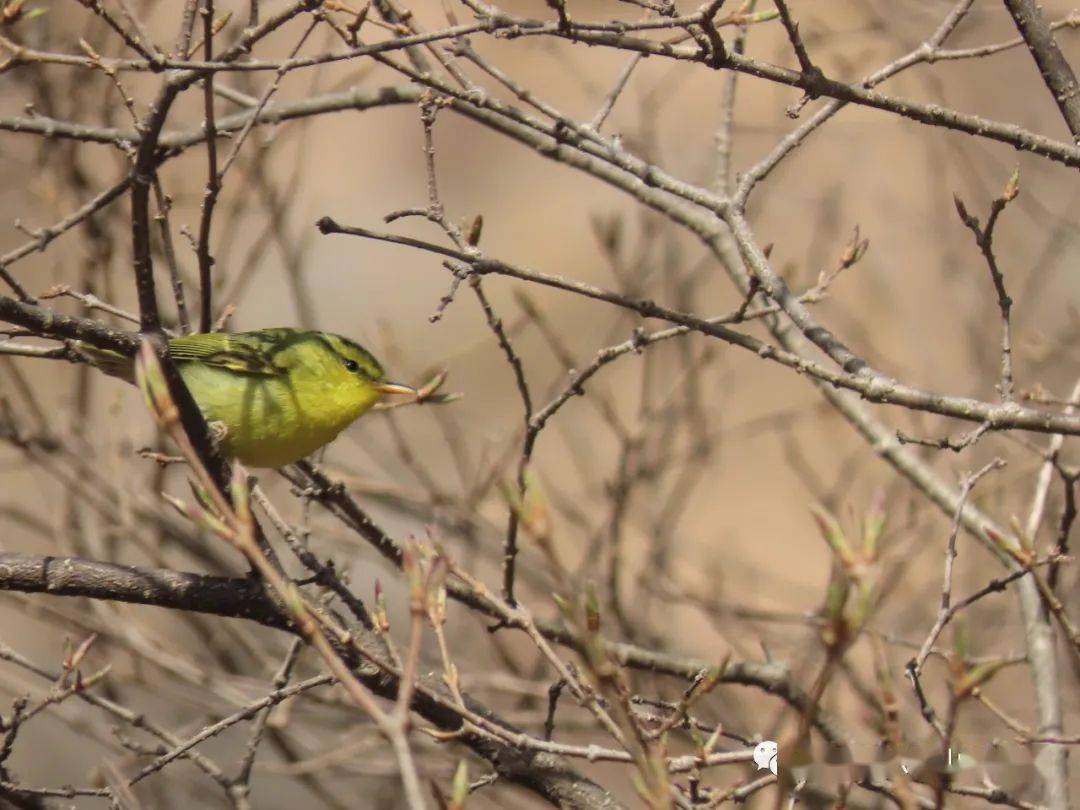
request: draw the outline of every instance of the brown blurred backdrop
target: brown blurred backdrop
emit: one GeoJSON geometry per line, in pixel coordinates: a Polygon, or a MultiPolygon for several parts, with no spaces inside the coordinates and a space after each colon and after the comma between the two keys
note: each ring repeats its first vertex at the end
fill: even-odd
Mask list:
{"type": "MultiPolygon", "coordinates": [[[[988,141],[925,127],[870,109],[849,107],[808,140],[754,195],[751,222],[792,287],[804,287],[836,264],[855,227],[870,244],[864,260],[840,277],[816,312],[865,357],[898,379],[946,393],[993,399],[998,360],[997,313],[986,267],[954,210],[954,193],[981,217],[1018,165],[1022,192],[1003,217],[994,242],[1013,297],[1016,385],[1067,396],[1076,378],[1078,185],[1071,170],[988,141]]],[[[888,514],[887,553],[903,571],[874,626],[917,643],[934,621],[948,521],[891,473],[803,378],[717,343],[696,379],[711,454],[690,460],[689,434],[678,436],[688,463],[707,465],[668,530],[669,569],[651,582],[656,514],[677,482],[678,465],[631,492],[622,529],[630,608],[646,639],[660,636],[676,651],[715,661],[732,648],[740,658],[785,660],[798,672],[813,672],[813,630],[797,618],[820,608],[831,562],[808,511],[817,502],[851,522],[883,491],[888,514]]],[[[237,304],[230,329],[299,324],[349,335],[371,348],[397,378],[417,383],[433,368],[449,369],[449,388],[464,398],[438,412],[407,408],[392,417],[420,466],[449,492],[463,491],[446,432],[460,442],[470,477],[505,459],[496,475],[511,480],[522,413],[511,372],[476,303],[463,289],[436,324],[429,321],[451,280],[435,256],[393,245],[317,234],[319,216],[378,229],[388,211],[425,204],[426,185],[418,111],[404,106],[335,115],[258,129],[222,194],[213,243],[223,303],[237,304]],[[235,298],[226,297],[241,273],[250,277],[235,298]]],[[[484,215],[482,247],[489,256],[608,287],[622,286],[597,238],[597,222],[619,221],[624,254],[656,269],[638,278],[642,294],[705,316],[728,311],[741,300],[701,246],[618,192],[445,111],[435,125],[438,179],[448,214],[458,222],[484,215]],[[664,275],[699,278],[688,301],[675,300],[664,275]]],[[[77,437],[88,470],[68,469],[73,481],[100,476],[118,488],[112,517],[79,504],[70,484],[11,448],[0,448],[0,542],[5,550],[85,554],[133,564],[151,562],[152,553],[124,541],[127,526],[153,498],[155,468],[131,451],[156,443],[155,431],[133,390],[58,362],[0,358],[0,393],[21,404],[12,370],[29,386],[50,429],[77,437]],[[75,406],[88,395],[85,422],[75,406]]],[[[78,611],[117,633],[117,649],[106,635],[93,654],[113,665],[108,687],[175,728],[193,728],[239,695],[254,697],[268,674],[242,666],[203,689],[142,660],[147,656],[206,663],[206,643],[156,609],[6,595],[0,598],[0,640],[35,661],[57,662],[78,611]]],[[[608,487],[618,474],[620,443],[590,398],[602,391],[630,430],[647,432],[666,396],[687,386],[677,341],[648,349],[659,357],[643,379],[644,359],[632,355],[603,370],[540,438],[534,470],[555,508],[554,535],[565,562],[589,577],[590,543],[610,525],[608,487]]],[[[397,535],[434,533],[494,587],[506,506],[495,494],[475,507],[477,554],[451,529],[459,504],[431,504],[382,416],[355,425],[329,449],[324,460],[397,535]]],[[[702,67],[647,58],[634,74],[606,129],[680,178],[708,185],[713,175],[721,77],[702,67]]],[[[105,145],[58,143],[4,132],[0,149],[0,253],[25,241],[14,222],[33,228],[54,221],[127,171],[124,158],[105,145]],[[74,184],[61,150],[74,150],[86,186],[74,184]]],[[[989,58],[918,67],[885,84],[887,92],[1007,121],[1065,141],[1069,137],[1026,51],[1021,47],[989,58]]],[[[919,44],[942,19],[950,2],[792,2],[808,47],[827,75],[853,81],[919,44]]],[[[581,368],[601,347],[627,339],[638,320],[594,302],[492,276],[485,288],[508,327],[539,402],[567,378],[565,369],[519,300],[525,292],[581,368]]],[[[626,54],[534,39],[475,41],[476,48],[571,117],[589,119],[626,60],[626,54]]],[[[125,310],[135,308],[124,202],[94,218],[107,235],[98,243],[73,233],[12,269],[33,294],[60,283],[86,288],[125,310]]],[[[952,480],[1000,455],[1009,465],[980,485],[975,500],[1002,521],[1025,516],[1040,459],[993,434],[962,455],[925,451],[933,466],[952,480]]],[[[66,724],[101,726],[68,703],[28,729],[15,765],[28,782],[84,781],[102,755],[66,724]]],[[[798,123],[784,115],[800,92],[741,76],[735,112],[734,169],[752,164],[798,123]]],[[[527,681],[529,649],[509,638],[494,650],[480,623],[455,607],[454,643],[468,662],[465,685],[513,714],[538,707],[487,675],[515,656],[527,681]]],[[[1014,596],[990,597],[972,610],[967,627],[981,656],[1023,653],[1014,596]]],[[[172,224],[197,230],[206,156],[196,147],[168,165],[161,178],[175,201],[172,224]]],[[[368,88],[400,81],[384,69],[350,64],[287,75],[277,101],[359,84],[368,88]]],[[[315,546],[356,561],[352,573],[360,593],[393,575],[316,508],[310,516],[315,546]]],[[[56,96],[54,117],[131,126],[105,80],[56,96]]],[[[101,27],[59,2],[19,33],[63,51],[101,27]]],[[[771,731],[779,706],[756,692],[725,686],[712,709],[751,733],[771,731]]],[[[1000,2],[979,0],[949,46],[965,48],[1016,36],[1000,2]]],[[[16,72],[1,77],[0,116],[43,105],[36,82],[69,82],[65,67],[46,67],[34,80],[16,72]]],[[[322,806],[295,775],[271,772],[255,780],[257,807],[322,806]]],[[[1000,571],[983,549],[961,536],[955,592],[966,595],[1000,571]]],[[[372,785],[355,807],[395,806],[396,776],[340,772],[336,778],[345,796],[372,785]]],[[[1032,725],[1027,674],[1019,666],[990,687],[999,706],[1032,725]]],[[[760,60],[794,64],[782,28],[773,23],[752,27],[746,52],[760,60]]],[[[932,438],[965,429],[937,418],[879,407],[878,416],[908,433],[932,438]]],[[[555,616],[542,556],[524,540],[535,611],[555,616]]],[[[991,715],[970,710],[962,720],[968,747],[1011,736],[991,715]]],[[[149,28],[171,39],[177,13],[171,3],[142,3],[149,28]]],[[[192,93],[169,115],[169,129],[199,126],[201,94],[192,93]]],[[[913,651],[898,644],[889,654],[914,733],[919,719],[900,669],[913,651]]],[[[348,738],[348,722],[330,717],[330,738],[297,740],[310,756],[348,738]]],[[[825,697],[828,708],[857,722],[862,708],[845,687],[825,697]]],[[[39,685],[6,667],[0,683],[3,702],[39,685]]],[[[627,16],[617,3],[573,2],[579,18],[627,16]]],[[[1080,718],[1076,672],[1065,663],[1062,674],[1068,717],[1080,718]]],[[[478,792],[479,806],[526,806],[523,794],[478,792]]],[[[433,225],[405,220],[388,228],[438,242],[433,225]]],[[[1080,65],[1080,33],[1066,28],[1057,35],[1066,55],[1080,65]]],[[[269,77],[240,73],[227,80],[256,97],[269,77]]],[[[414,8],[425,26],[444,24],[439,3],[414,8]]],[[[857,650],[848,684],[865,685],[867,656],[857,650]]],[[[148,806],[186,806],[147,783],[148,806]]],[[[550,17],[542,3],[514,1],[507,11],[550,17]]],[[[192,568],[186,552],[159,548],[160,561],[192,568]]],[[[143,105],[156,84],[140,77],[128,87],[143,105]]],[[[242,744],[242,735],[227,735],[206,749],[220,754],[242,744]]],[[[193,274],[195,256],[177,235],[181,266],[193,274]]],[[[1045,2],[1043,11],[1054,20],[1071,11],[1067,2],[1045,2]]],[[[222,799],[191,786],[193,800],[217,807],[222,799]]],[[[260,479],[278,494],[288,486],[267,471],[260,479]]],[[[314,52],[334,45],[320,30],[308,46],[314,52]]],[[[183,477],[169,473],[163,483],[183,496],[183,477]]],[[[248,627],[254,645],[283,643],[248,627]]],[[[286,499],[289,519],[302,520],[301,502],[286,499]]],[[[1075,594],[1076,572],[1067,568],[1064,593],[1075,594]]],[[[700,354],[709,344],[696,336],[682,339],[700,354]]],[[[1059,513],[1062,493],[1053,489],[1049,516],[1059,513]]],[[[270,49],[281,54],[293,41],[284,35],[270,49]]]]}

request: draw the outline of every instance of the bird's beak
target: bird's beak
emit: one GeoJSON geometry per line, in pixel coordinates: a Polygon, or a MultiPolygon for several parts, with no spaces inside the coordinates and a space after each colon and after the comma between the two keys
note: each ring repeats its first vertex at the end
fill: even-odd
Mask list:
{"type": "Polygon", "coordinates": [[[391,394],[417,396],[418,392],[415,388],[401,384],[389,382],[383,382],[375,386],[376,390],[383,394],[391,394]]]}

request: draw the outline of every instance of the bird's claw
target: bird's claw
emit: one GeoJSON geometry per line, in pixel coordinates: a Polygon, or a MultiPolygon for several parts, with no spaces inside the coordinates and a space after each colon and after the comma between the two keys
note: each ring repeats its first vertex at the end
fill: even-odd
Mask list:
{"type": "Polygon", "coordinates": [[[208,423],[209,437],[216,449],[220,450],[228,434],[228,429],[226,423],[222,421],[212,421],[208,423]]]}

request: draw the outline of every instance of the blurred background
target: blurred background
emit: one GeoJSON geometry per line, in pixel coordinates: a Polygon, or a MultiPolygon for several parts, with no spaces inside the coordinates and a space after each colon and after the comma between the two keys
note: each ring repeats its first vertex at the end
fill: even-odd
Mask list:
{"type": "MultiPolygon", "coordinates": [[[[539,436],[532,469],[550,514],[552,543],[575,585],[598,583],[606,636],[705,660],[781,660],[808,686],[821,658],[813,616],[822,606],[833,560],[809,512],[819,504],[852,529],[878,498],[888,514],[883,544],[885,595],[871,625],[882,633],[912,745],[928,738],[903,671],[936,617],[949,520],[884,465],[804,378],[697,334],[663,342],[604,367],[539,436]]],[[[442,408],[406,408],[362,420],[330,447],[321,462],[396,536],[434,537],[494,591],[522,433],[523,407],[510,367],[467,284],[441,309],[452,278],[435,255],[396,245],[317,233],[318,218],[444,242],[436,226],[413,218],[383,225],[391,211],[426,205],[428,192],[419,109],[402,104],[255,128],[225,182],[213,231],[217,308],[234,304],[229,330],[291,325],[342,333],[371,348],[395,379],[418,384],[439,368],[462,399],[442,408]]],[[[933,391],[993,400],[999,365],[999,315],[986,264],[953,207],[955,194],[980,218],[1019,166],[1021,195],[1004,212],[993,241],[1013,302],[1014,364],[1018,390],[1067,399],[1077,375],[1077,183],[1072,170],[1002,145],[850,106],[799,147],[753,195],[749,221],[792,289],[804,290],[837,267],[854,234],[870,243],[863,259],[836,279],[814,312],[863,357],[893,377],[933,391]]],[[[160,489],[187,497],[184,474],[140,457],[137,449],[163,446],[135,391],[75,364],[0,355],[0,394],[26,434],[44,438],[39,446],[0,445],[0,542],[4,550],[89,557],[239,575],[244,567],[225,549],[202,555],[194,531],[160,507],[160,489]]],[[[445,110],[433,126],[439,192],[448,217],[464,226],[482,214],[485,255],[709,316],[736,310],[742,299],[701,243],[624,194],[445,110]]],[[[192,730],[265,692],[287,642],[260,628],[118,604],[7,594],[0,598],[0,642],[55,670],[67,640],[100,633],[90,657],[112,668],[101,690],[172,728],[192,730]]],[[[277,740],[255,765],[253,806],[395,807],[399,786],[393,762],[330,694],[284,707],[277,740]]],[[[702,66],[649,57],[638,64],[603,129],[635,152],[691,184],[713,187],[724,77],[702,66]]],[[[482,283],[520,358],[538,408],[603,348],[666,325],[558,291],[490,275],[482,283]]],[[[129,158],[112,146],[8,132],[0,133],[0,254],[12,250],[125,175],[129,158]]],[[[1025,48],[917,67],[885,83],[883,91],[1009,122],[1065,142],[1070,137],[1025,48]]],[[[854,82],[920,45],[944,19],[951,2],[791,2],[809,53],[828,76],[854,82]]],[[[134,312],[128,204],[121,200],[10,269],[32,295],[61,284],[134,312]]],[[[630,56],[541,38],[472,38],[477,51],[568,117],[591,120],[630,56]]],[[[526,728],[541,728],[552,677],[520,635],[486,633],[486,621],[451,605],[450,635],[466,689],[526,728]]],[[[137,759],[87,707],[65,703],[26,727],[10,765],[32,784],[86,783],[109,761],[137,759]]],[[[28,114],[131,130],[132,121],[108,75],[35,64],[1,74],[0,118],[28,114]]],[[[1027,518],[1045,437],[990,434],[961,454],[925,449],[926,460],[950,482],[1000,456],[1008,465],[981,481],[972,499],[1002,523],[1027,518]]],[[[344,567],[362,597],[380,580],[398,617],[404,605],[393,571],[321,509],[293,496],[283,477],[263,470],[259,476],[289,521],[309,529],[312,546],[344,567]]],[[[799,91],[741,75],[734,110],[732,168],[751,166],[823,102],[811,102],[795,121],[784,112],[801,100],[799,91]]],[[[161,173],[178,260],[194,310],[197,263],[184,229],[196,234],[207,166],[204,147],[170,159],[161,173]]],[[[0,33],[39,50],[78,53],[81,37],[106,57],[126,54],[117,37],[76,3],[41,3],[45,13],[0,33]]],[[[779,732],[783,705],[758,690],[723,684],[699,707],[702,715],[749,739],[779,732]]],[[[876,738],[864,693],[875,690],[869,644],[855,647],[823,700],[868,751],[876,738]]],[[[964,622],[976,656],[1020,659],[1026,650],[1014,595],[982,599],[964,622]]],[[[273,100],[278,104],[347,88],[402,84],[406,79],[369,60],[288,73],[273,100]]],[[[140,786],[147,807],[228,806],[188,764],[140,786]]],[[[978,0],[947,46],[960,49],[1011,40],[1017,33],[1001,2],[978,0]]],[[[550,593],[562,584],[526,532],[519,572],[527,603],[538,616],[557,617],[550,593]]],[[[976,704],[960,715],[960,746],[978,758],[998,738],[1021,760],[1026,754],[998,718],[976,704]]],[[[986,690],[997,706],[1029,728],[1036,725],[1028,671],[1009,666],[986,690]]],[[[990,554],[961,534],[953,593],[968,595],[1002,571],[990,554]]],[[[907,434],[934,439],[970,429],[937,417],[877,406],[876,415],[907,434]]],[[[749,26],[747,55],[796,68],[783,28],[775,21],[749,26]]],[[[148,31],[171,44],[180,18],[175,3],[132,3],[148,31]]],[[[637,19],[642,11],[622,3],[573,1],[573,19],[637,19]]],[[[170,132],[202,126],[202,93],[182,95],[165,125],[170,132]]],[[[2,702],[43,689],[43,681],[2,663],[2,702]]],[[[478,807],[533,807],[523,791],[497,785],[474,793],[478,807]]],[[[160,83],[154,75],[121,73],[121,81],[141,114],[160,83]]],[[[447,781],[457,759],[429,741],[416,741],[430,775],[447,781]]],[[[1080,707],[1077,669],[1062,655],[1062,695],[1074,733],[1080,707]]],[[[259,58],[284,58],[303,30],[294,24],[260,45],[259,58]]],[[[635,688],[675,701],[686,684],[638,672],[635,688]]],[[[274,74],[237,72],[220,82],[258,99],[274,74]]],[[[615,767],[579,765],[627,801],[634,795],[615,767]]],[[[564,740],[589,740],[585,713],[565,701],[564,740]]],[[[1039,544],[1054,537],[1065,488],[1054,482],[1039,544]]],[[[207,743],[207,755],[234,758],[246,739],[241,729],[207,743]]],[[[446,25],[443,4],[410,5],[423,30],[446,25]]],[[[1067,27],[1056,33],[1065,55],[1080,66],[1080,31],[1067,27]]],[[[329,27],[318,27],[301,53],[340,49],[329,27]]],[[[234,11],[221,36],[237,36],[248,5],[218,2],[217,12],[234,11]]],[[[1066,565],[1058,588],[1076,616],[1077,572],[1066,565]]],[[[552,19],[544,3],[509,0],[504,11],[552,19]]],[[[943,662],[927,664],[928,697],[942,702],[943,662]]],[[[492,97],[514,103],[508,91],[459,60],[492,97]]],[[[176,323],[158,243],[161,311],[176,323]]],[[[1071,5],[1047,0],[1041,7],[1052,20],[1066,19],[1071,5]]],[[[63,297],[48,304],[77,313],[81,303],[63,297]]],[[[108,323],[135,328],[109,312],[92,312],[108,323]]],[[[219,115],[239,109],[219,97],[219,115]]],[[[1078,460],[1070,439],[1062,458],[1078,460]]]]}

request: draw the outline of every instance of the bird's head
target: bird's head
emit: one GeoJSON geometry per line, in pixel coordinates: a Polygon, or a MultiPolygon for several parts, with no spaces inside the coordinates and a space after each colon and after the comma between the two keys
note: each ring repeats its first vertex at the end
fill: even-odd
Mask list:
{"type": "Polygon", "coordinates": [[[371,353],[351,339],[331,333],[314,332],[309,334],[306,347],[299,352],[305,358],[301,365],[305,371],[320,381],[326,397],[337,401],[343,406],[362,412],[374,405],[383,395],[392,394],[417,396],[416,388],[388,381],[381,365],[371,353]]]}

